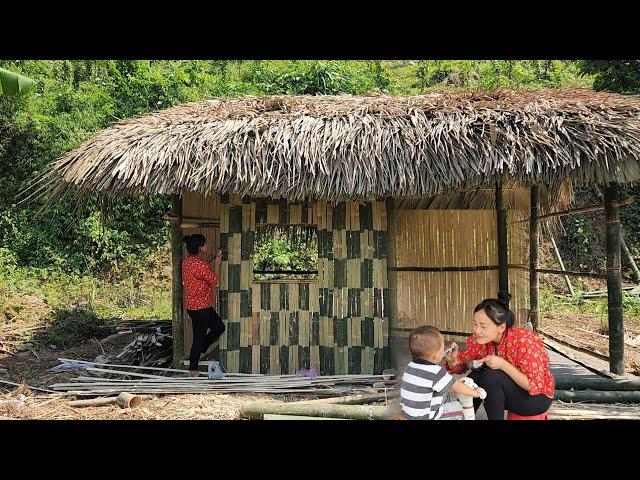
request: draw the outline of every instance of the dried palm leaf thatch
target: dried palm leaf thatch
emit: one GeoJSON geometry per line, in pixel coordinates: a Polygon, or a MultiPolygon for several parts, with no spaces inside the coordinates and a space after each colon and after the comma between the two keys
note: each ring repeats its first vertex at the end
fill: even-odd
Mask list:
{"type": "Polygon", "coordinates": [[[536,182],[558,189],[564,180],[573,184],[617,182],[630,183],[640,179],[640,102],[639,98],[580,89],[542,90],[498,90],[483,92],[437,92],[408,98],[383,95],[353,96],[299,96],[245,97],[194,102],[118,123],[91,138],[56,162],[39,184],[55,198],[73,186],[109,196],[118,193],[141,194],[165,194],[191,191],[203,193],[227,193],[294,200],[380,197],[433,196],[510,180],[526,185],[536,182]]]}

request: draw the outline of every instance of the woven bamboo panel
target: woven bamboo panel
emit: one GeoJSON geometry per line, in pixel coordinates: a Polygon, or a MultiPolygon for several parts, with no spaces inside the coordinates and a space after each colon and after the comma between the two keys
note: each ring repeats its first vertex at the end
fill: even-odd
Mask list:
{"type": "MultiPolygon", "coordinates": [[[[345,202],[333,205],[322,202],[311,204],[291,204],[281,200],[251,199],[230,195],[220,197],[217,208],[220,216],[219,243],[224,250],[221,275],[219,312],[227,328],[220,340],[220,361],[230,371],[261,373],[290,373],[302,368],[315,368],[324,374],[379,373],[390,364],[388,338],[389,334],[388,309],[389,292],[387,276],[386,206],[384,202],[345,202]],[[252,261],[256,227],[271,224],[301,224],[316,225],[318,234],[318,281],[254,281],[252,261]]],[[[215,213],[200,206],[196,216],[215,213]]],[[[190,347],[191,337],[190,331],[185,333],[185,345],[190,347]]]]}
{"type": "MultiPolygon", "coordinates": [[[[392,249],[394,253],[392,264],[398,267],[471,267],[497,265],[496,216],[495,211],[485,210],[398,210],[396,214],[392,249]]],[[[395,272],[396,289],[392,315],[395,328],[406,329],[425,324],[435,325],[442,330],[465,332],[471,332],[473,308],[484,298],[495,297],[498,290],[498,270],[452,272],[395,272]]],[[[511,307],[520,323],[526,321],[528,305],[528,274],[525,270],[509,269],[509,282],[512,298],[511,307]]],[[[509,264],[526,264],[528,260],[528,233],[526,223],[511,228],[508,234],[509,264]]],[[[509,212],[509,220],[526,216],[523,212],[509,212]]]]}
{"type": "Polygon", "coordinates": [[[202,196],[201,194],[194,192],[185,192],[183,196],[183,216],[190,217],[201,218],[209,220],[220,220],[220,199],[219,195],[202,196]]]}

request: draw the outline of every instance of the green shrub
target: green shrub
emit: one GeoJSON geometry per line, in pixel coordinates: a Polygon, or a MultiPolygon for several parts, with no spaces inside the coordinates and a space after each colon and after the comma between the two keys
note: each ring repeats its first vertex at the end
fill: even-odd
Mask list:
{"type": "Polygon", "coordinates": [[[77,305],[72,307],[54,310],[47,319],[47,327],[45,331],[42,335],[42,341],[48,345],[52,344],[58,347],[69,348],[77,345],[89,339],[99,336],[105,332],[105,322],[95,314],[91,306],[85,306],[77,305]]]}

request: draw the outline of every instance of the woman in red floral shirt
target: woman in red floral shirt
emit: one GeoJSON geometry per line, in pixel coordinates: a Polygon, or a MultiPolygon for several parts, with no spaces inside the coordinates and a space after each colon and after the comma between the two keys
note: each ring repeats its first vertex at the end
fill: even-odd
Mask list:
{"type": "Polygon", "coordinates": [[[213,288],[219,284],[219,278],[217,273],[220,269],[222,250],[218,249],[215,257],[213,271],[209,261],[205,260],[204,256],[208,253],[205,237],[201,233],[183,237],[189,256],[182,262],[182,280],[184,291],[184,304],[192,321],[193,340],[190,352],[190,363],[189,368],[192,377],[198,376],[198,366],[201,354],[207,350],[222,334],[225,330],[225,326],[217,312],[213,308],[213,288]]]}
{"type": "MultiPolygon", "coordinates": [[[[488,393],[484,403],[489,420],[504,419],[504,409],[523,416],[540,415],[549,409],[554,395],[555,381],[550,369],[548,357],[541,338],[532,331],[522,327],[514,327],[514,316],[507,306],[508,296],[500,295],[501,299],[486,299],[474,308],[474,321],[473,335],[466,341],[466,349],[460,353],[456,344],[451,344],[454,348],[446,357],[446,368],[451,373],[463,373],[473,366],[470,361],[481,361],[483,365],[480,369],[475,369],[468,375],[488,393]]],[[[476,411],[480,405],[480,399],[473,399],[476,411]]]]}

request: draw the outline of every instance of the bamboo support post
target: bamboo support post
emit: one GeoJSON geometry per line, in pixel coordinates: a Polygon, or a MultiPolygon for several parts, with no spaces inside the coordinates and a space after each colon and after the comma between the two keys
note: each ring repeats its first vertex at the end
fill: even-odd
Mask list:
{"type": "Polygon", "coordinates": [[[534,331],[538,331],[539,313],[539,282],[537,269],[538,267],[539,241],[539,236],[538,225],[539,227],[538,214],[539,188],[537,185],[531,185],[531,193],[530,234],[530,269],[529,273],[530,293],[530,320],[534,331]]]}
{"type": "Polygon", "coordinates": [[[507,220],[507,211],[503,199],[502,183],[497,181],[495,191],[495,199],[497,219],[497,236],[498,258],[499,286],[499,291],[506,293],[509,291],[508,272],[508,253],[507,220]]]}
{"type": "Polygon", "coordinates": [[[624,374],[624,327],[622,297],[621,266],[620,231],[619,208],[613,204],[617,200],[618,190],[617,185],[614,184],[605,188],[604,194],[605,198],[605,220],[607,244],[607,281],[608,303],[609,349],[609,355],[610,369],[612,373],[620,375],[624,374]]]}
{"type": "MultiPolygon", "coordinates": [[[[633,278],[636,283],[640,283],[640,271],[630,251],[622,234],[622,226],[621,229],[621,237],[620,239],[622,251],[632,269],[633,273],[633,278]]],[[[594,185],[593,188],[595,193],[601,198],[604,196],[598,186],[594,185]]]]}
{"type": "MultiPolygon", "coordinates": [[[[171,227],[172,261],[172,324],[173,346],[173,368],[180,368],[184,356],[183,335],[183,299],[181,266],[183,253],[182,240],[182,234],[180,226],[177,222],[172,222],[171,227]]],[[[180,217],[182,214],[182,200],[178,194],[172,194],[172,215],[180,217]]]]}

